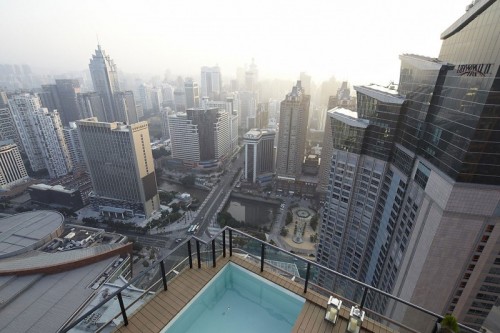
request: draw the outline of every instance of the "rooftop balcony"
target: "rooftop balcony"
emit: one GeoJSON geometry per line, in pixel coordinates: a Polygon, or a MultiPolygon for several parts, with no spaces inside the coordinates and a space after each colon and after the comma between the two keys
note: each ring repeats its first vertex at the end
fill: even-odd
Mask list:
{"type": "MultiPolygon", "coordinates": [[[[240,266],[304,298],[305,302],[291,332],[346,332],[351,319],[351,307],[356,306],[366,313],[359,332],[383,333],[388,332],[435,332],[435,326],[443,317],[377,289],[336,272],[311,261],[268,244],[240,231],[227,227],[207,242],[193,236],[181,243],[167,255],[115,292],[103,296],[100,302],[69,321],[60,331],[67,332],[160,332],[221,269],[230,262],[240,266]],[[339,285],[350,285],[356,292],[343,294],[337,287],[335,292],[318,286],[315,282],[319,274],[327,274],[334,277],[339,285]],[[343,301],[335,324],[325,319],[329,295],[343,301]],[[151,287],[146,290],[140,298],[131,298],[128,292],[135,281],[151,280],[151,287]],[[365,306],[366,301],[375,297],[385,302],[385,313],[378,313],[365,306]]],[[[460,332],[479,332],[460,324],[460,332]]]]}

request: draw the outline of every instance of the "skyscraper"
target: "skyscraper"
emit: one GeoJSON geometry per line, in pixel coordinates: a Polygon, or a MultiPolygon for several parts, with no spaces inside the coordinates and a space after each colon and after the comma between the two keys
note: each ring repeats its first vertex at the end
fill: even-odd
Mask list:
{"type": "Polygon", "coordinates": [[[245,179],[254,183],[265,183],[271,181],[274,171],[274,143],[275,133],[274,131],[258,129],[252,129],[244,135],[245,156],[244,175],[245,179]]]}
{"type": "Polygon", "coordinates": [[[116,121],[116,117],[113,94],[120,90],[118,78],[117,68],[113,60],[105,52],[99,44],[98,48],[90,60],[89,67],[93,83],[94,89],[102,98],[106,115],[106,121],[116,121]]]}
{"type": "Polygon", "coordinates": [[[168,116],[168,120],[172,147],[172,156],[177,159],[181,160],[186,164],[197,167],[200,162],[209,162],[215,166],[222,159],[228,156],[230,152],[230,126],[229,115],[224,109],[208,108],[194,108],[186,110],[186,112],[179,112],[168,116]]]}
{"type": "Polygon", "coordinates": [[[68,127],[66,127],[63,129],[65,141],[69,152],[73,167],[75,168],[80,167],[85,167],[85,162],[79,136],[78,135],[77,126],[75,122],[70,122],[68,127]]]}
{"type": "Polygon", "coordinates": [[[222,86],[220,68],[217,66],[211,67],[203,66],[201,69],[201,97],[207,97],[212,100],[217,100],[220,96],[222,86]]]}
{"type": "Polygon", "coordinates": [[[170,138],[170,134],[168,122],[168,117],[172,112],[172,110],[168,107],[164,107],[160,112],[161,121],[162,137],[163,140],[169,140],[170,138]]]}
{"type": "Polygon", "coordinates": [[[9,104],[12,111],[13,118],[24,150],[29,160],[31,168],[34,172],[47,169],[51,178],[56,178],[64,175],[71,171],[72,167],[69,153],[64,140],[63,127],[59,115],[57,111],[48,111],[48,109],[40,107],[40,101],[38,97],[30,94],[20,94],[12,96],[9,100],[9,104]]]}
{"type": "Polygon", "coordinates": [[[238,118],[239,118],[237,106],[237,100],[234,99],[234,97],[227,97],[225,101],[212,101],[205,98],[203,100],[203,108],[218,108],[224,110],[228,113],[229,117],[230,129],[230,151],[233,153],[238,146],[238,118]]]}
{"type": "Polygon", "coordinates": [[[93,190],[91,197],[91,204],[94,209],[106,215],[123,216],[143,216],[147,218],[160,208],[153,159],[151,149],[147,122],[140,122],[128,125],[116,122],[112,123],[98,122],[96,117],[77,121],[78,129],[85,160],[92,180],[93,190]]]}
{"type": "Polygon", "coordinates": [[[22,152],[22,148],[20,138],[18,135],[12,114],[8,106],[0,107],[0,141],[7,140],[13,140],[22,152]]]}
{"type": "Polygon", "coordinates": [[[185,103],[187,109],[192,108],[196,108],[200,106],[200,97],[198,83],[194,81],[191,79],[187,79],[184,84],[184,89],[186,101],[186,105],[185,103]]]}
{"type": "MultiPolygon", "coordinates": [[[[442,315],[451,312],[459,321],[478,330],[500,295],[500,218],[498,212],[500,205],[500,138],[500,116],[498,112],[500,89],[500,48],[491,48],[498,43],[500,8],[500,1],[478,1],[441,35],[443,42],[439,59],[413,55],[402,55],[399,87],[386,97],[388,91],[371,86],[357,87],[357,120],[344,118],[336,124],[346,130],[333,129],[333,155],[317,261],[442,315]],[[367,122],[362,136],[357,135],[354,126],[359,121],[367,122]]],[[[368,295],[367,304],[376,310],[383,311],[413,327],[424,324],[425,320],[386,300],[368,295]]],[[[349,285],[340,285],[326,276],[319,276],[322,282],[349,291],[349,285]]],[[[421,325],[421,332],[430,329],[421,325]]]]}
{"type": "Polygon", "coordinates": [[[302,172],[302,165],[304,161],[305,148],[309,111],[310,96],[305,94],[300,81],[298,81],[291,91],[281,103],[280,110],[280,117],[278,139],[278,146],[276,166],[276,172],[278,179],[298,180],[302,172]]]}
{"type": "Polygon", "coordinates": [[[56,80],[56,88],[61,108],[57,110],[64,126],[67,126],[68,124],[82,118],[79,109],[77,101],[77,94],[80,93],[80,84],[78,80],[74,79],[64,79],[60,80],[56,80]]]}
{"type": "Polygon", "coordinates": [[[139,120],[137,112],[136,103],[133,92],[132,91],[114,92],[114,98],[116,114],[117,121],[122,122],[129,124],[137,123],[139,120]]]}
{"type": "Polygon", "coordinates": [[[104,107],[103,101],[100,95],[96,92],[88,92],[86,93],[81,93],[77,94],[77,101],[80,112],[82,119],[93,117],[96,117],[100,121],[104,122],[108,121],[104,107]]]}

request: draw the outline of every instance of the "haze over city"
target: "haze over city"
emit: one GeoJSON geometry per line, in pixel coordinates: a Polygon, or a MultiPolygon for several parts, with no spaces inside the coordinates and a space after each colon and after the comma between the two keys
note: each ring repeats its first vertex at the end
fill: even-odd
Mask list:
{"type": "Polygon", "coordinates": [[[222,332],[395,333],[491,333],[500,331],[500,0],[302,1],[217,1],[0,0],[0,198],[0,332],[27,333],[51,332],[70,333],[121,332],[177,333],[222,332]]]}
{"type": "Polygon", "coordinates": [[[298,72],[305,71],[318,83],[331,77],[356,83],[397,81],[399,77],[399,54],[411,53],[437,57],[441,41],[439,37],[442,31],[464,13],[469,0],[423,1],[291,1],[242,2],[226,1],[148,1],[144,2],[118,1],[27,1],[5,0],[0,3],[0,11],[4,14],[0,24],[0,37],[4,45],[0,58],[0,63],[28,64],[38,73],[60,74],[66,72],[85,70],[98,39],[122,72],[161,75],[168,69],[174,75],[198,77],[200,66],[220,65],[223,78],[234,77],[237,68],[250,63],[255,58],[261,78],[298,79],[298,72]]]}

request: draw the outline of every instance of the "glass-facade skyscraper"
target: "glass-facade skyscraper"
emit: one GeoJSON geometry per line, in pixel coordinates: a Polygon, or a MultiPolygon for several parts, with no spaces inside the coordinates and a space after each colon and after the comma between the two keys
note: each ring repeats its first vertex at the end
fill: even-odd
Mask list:
{"type": "MultiPolygon", "coordinates": [[[[318,250],[318,262],[438,313],[452,313],[464,324],[479,329],[500,295],[500,59],[500,1],[478,1],[441,35],[443,42],[438,59],[406,54],[401,56],[400,82],[397,90],[370,86],[357,86],[357,113],[352,114],[336,109],[330,111],[330,126],[334,149],[318,250]],[[361,121],[369,124],[360,131],[361,121]]],[[[384,311],[415,328],[423,320],[384,300],[368,295],[367,305],[378,311],[384,311]]],[[[326,287],[353,294],[360,291],[320,274],[319,281],[326,287]]],[[[430,327],[420,327],[425,332],[430,327]]]]}

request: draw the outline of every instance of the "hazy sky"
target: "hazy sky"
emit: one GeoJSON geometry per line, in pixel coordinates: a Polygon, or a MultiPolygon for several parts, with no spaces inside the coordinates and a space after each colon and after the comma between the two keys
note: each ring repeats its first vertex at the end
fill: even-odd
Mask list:
{"type": "Polygon", "coordinates": [[[255,59],[262,77],[269,76],[296,79],[301,71],[306,71],[317,83],[332,76],[358,84],[374,82],[382,84],[399,80],[399,54],[412,53],[437,57],[441,43],[440,35],[448,26],[465,13],[465,8],[472,0],[309,0],[305,1],[259,0],[251,1],[227,0],[160,0],[115,1],[105,0],[0,0],[0,38],[1,44],[0,63],[28,64],[35,69],[51,70],[56,73],[86,69],[97,43],[96,34],[105,50],[115,61],[120,70],[131,73],[146,73],[162,75],[167,68],[175,75],[199,76],[200,66],[220,64],[223,78],[234,77],[236,69],[255,59]]]}

